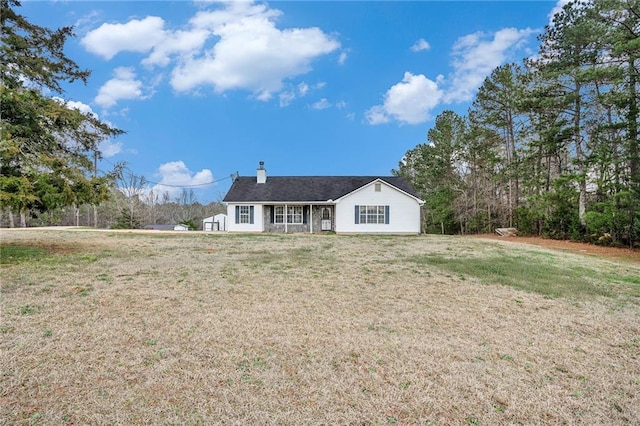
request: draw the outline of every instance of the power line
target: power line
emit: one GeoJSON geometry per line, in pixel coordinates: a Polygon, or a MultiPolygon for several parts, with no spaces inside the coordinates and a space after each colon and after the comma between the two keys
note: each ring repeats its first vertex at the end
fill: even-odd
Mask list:
{"type": "Polygon", "coordinates": [[[175,185],[156,182],[150,181],[147,180],[148,183],[157,185],[162,186],[176,188],[194,188],[198,187],[211,185],[231,178],[231,176],[230,176],[223,178],[219,179],[206,183],[190,185],[175,185]]]}
{"type": "MultiPolygon", "coordinates": [[[[225,180],[230,179],[234,179],[238,174],[237,172],[229,174],[229,176],[204,183],[191,185],[179,185],[169,184],[147,180],[143,175],[139,175],[134,172],[125,165],[124,164],[123,169],[127,174],[128,176],[133,177],[144,179],[146,183],[155,185],[168,187],[173,188],[194,188],[212,185],[225,180]]],[[[108,160],[104,159],[102,160],[110,164],[115,167],[116,165],[108,160]]]]}

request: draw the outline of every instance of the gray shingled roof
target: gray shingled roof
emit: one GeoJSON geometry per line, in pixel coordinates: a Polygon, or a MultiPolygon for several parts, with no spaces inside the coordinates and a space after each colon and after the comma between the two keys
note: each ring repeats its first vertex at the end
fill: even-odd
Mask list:
{"type": "Polygon", "coordinates": [[[251,177],[239,177],[235,179],[230,189],[223,200],[225,202],[320,202],[337,199],[377,179],[381,179],[391,185],[418,198],[420,198],[408,182],[403,177],[387,176],[301,176],[294,177],[278,176],[268,177],[266,183],[258,184],[255,176],[251,177]]]}

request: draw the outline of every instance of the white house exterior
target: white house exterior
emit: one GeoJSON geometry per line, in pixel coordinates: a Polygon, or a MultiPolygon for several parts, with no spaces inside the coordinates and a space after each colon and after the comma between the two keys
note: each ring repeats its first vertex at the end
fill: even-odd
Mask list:
{"type": "Polygon", "coordinates": [[[415,234],[420,233],[420,208],[424,203],[405,179],[397,176],[306,176],[288,177],[284,176],[268,177],[262,163],[256,177],[237,177],[223,201],[227,204],[228,228],[229,232],[312,232],[415,234]]]}
{"type": "Polygon", "coordinates": [[[388,183],[380,177],[370,183],[336,200],[335,209],[335,232],[340,233],[420,233],[420,206],[424,203],[416,197],[388,183]],[[369,223],[372,215],[378,215],[378,223],[369,223]],[[380,213],[385,215],[381,222],[380,213]],[[378,208],[370,208],[374,205],[378,208]]]}

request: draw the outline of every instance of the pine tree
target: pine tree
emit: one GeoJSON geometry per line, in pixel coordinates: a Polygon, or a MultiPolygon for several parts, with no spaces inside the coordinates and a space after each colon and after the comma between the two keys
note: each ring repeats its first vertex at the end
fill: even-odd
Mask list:
{"type": "Polygon", "coordinates": [[[449,233],[457,232],[461,224],[457,219],[455,206],[457,197],[465,197],[465,192],[462,187],[463,183],[458,167],[461,163],[462,155],[462,149],[467,129],[465,118],[459,116],[452,111],[445,111],[436,117],[435,127],[428,131],[427,137],[428,143],[419,145],[414,149],[407,152],[398,169],[392,172],[397,175],[406,177],[425,201],[424,213],[427,230],[432,232],[449,233]]]}

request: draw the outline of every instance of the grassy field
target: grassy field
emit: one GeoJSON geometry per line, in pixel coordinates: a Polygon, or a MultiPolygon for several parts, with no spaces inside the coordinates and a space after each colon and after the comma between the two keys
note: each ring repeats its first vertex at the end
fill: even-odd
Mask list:
{"type": "Polygon", "coordinates": [[[524,244],[455,237],[424,236],[246,235],[20,230],[3,230],[0,341],[1,394],[0,421],[5,424],[423,424],[444,425],[557,424],[640,424],[640,264],[555,251],[524,244]]]}

